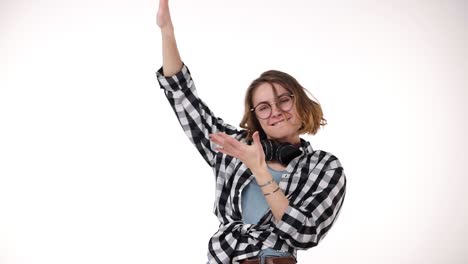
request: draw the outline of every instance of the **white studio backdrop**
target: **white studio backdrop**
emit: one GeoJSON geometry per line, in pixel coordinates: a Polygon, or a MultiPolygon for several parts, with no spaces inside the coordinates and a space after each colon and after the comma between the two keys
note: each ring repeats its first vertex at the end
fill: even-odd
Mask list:
{"type": "MultiPolygon", "coordinates": [[[[173,0],[170,4],[182,58],[191,70],[201,98],[226,122],[238,125],[242,114],[244,92],[250,82],[265,70],[278,69],[294,75],[321,103],[329,124],[315,136],[305,136],[315,148],[332,152],[342,161],[348,180],[347,193],[342,211],[334,227],[317,247],[299,253],[299,263],[401,263],[466,263],[468,256],[468,221],[466,156],[468,107],[463,102],[468,99],[467,10],[465,1],[276,1],[256,0],[226,1],[204,0],[173,0]]],[[[0,4],[0,264],[149,263],[205,263],[208,240],[219,224],[212,212],[214,195],[214,175],[182,131],[156,80],[155,72],[162,64],[159,28],[155,25],[156,1],[65,0],[23,1],[4,0],[0,4]]]]}

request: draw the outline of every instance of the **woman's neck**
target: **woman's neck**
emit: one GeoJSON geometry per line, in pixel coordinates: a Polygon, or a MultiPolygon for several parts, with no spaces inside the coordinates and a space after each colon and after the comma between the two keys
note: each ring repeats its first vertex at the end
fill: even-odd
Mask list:
{"type": "Polygon", "coordinates": [[[288,143],[294,145],[296,147],[300,147],[301,145],[300,137],[298,135],[297,137],[287,138],[282,138],[276,139],[268,137],[268,138],[276,141],[280,143],[288,143]]]}

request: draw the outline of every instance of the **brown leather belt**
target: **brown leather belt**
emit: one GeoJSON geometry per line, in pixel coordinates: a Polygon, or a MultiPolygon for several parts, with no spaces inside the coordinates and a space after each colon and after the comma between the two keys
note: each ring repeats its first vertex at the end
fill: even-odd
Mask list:
{"type": "MultiPolygon", "coordinates": [[[[265,264],[295,264],[296,262],[295,258],[291,256],[287,256],[289,257],[266,257],[265,260],[265,264]]],[[[240,261],[240,264],[260,264],[260,259],[258,258],[254,259],[245,259],[240,261]]]]}

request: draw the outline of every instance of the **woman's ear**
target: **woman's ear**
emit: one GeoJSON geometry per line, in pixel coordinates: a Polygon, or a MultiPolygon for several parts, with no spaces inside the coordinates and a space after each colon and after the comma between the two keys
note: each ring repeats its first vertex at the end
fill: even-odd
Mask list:
{"type": "Polygon", "coordinates": [[[301,124],[301,125],[299,129],[297,130],[299,131],[303,129],[304,129],[305,125],[305,123],[302,119],[301,124]]]}

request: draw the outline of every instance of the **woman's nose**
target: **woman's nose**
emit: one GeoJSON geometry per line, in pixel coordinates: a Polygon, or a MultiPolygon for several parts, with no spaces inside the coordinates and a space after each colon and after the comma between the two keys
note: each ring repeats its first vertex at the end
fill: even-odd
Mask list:
{"type": "Polygon", "coordinates": [[[278,104],[272,104],[271,107],[271,112],[272,110],[271,116],[276,116],[282,114],[282,113],[281,109],[276,105],[278,104]]]}

